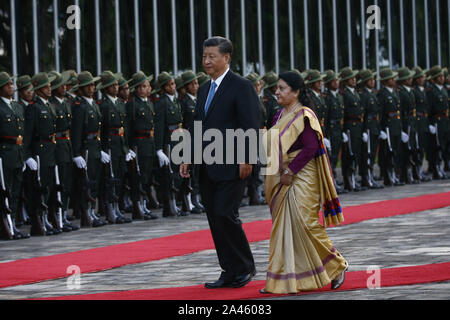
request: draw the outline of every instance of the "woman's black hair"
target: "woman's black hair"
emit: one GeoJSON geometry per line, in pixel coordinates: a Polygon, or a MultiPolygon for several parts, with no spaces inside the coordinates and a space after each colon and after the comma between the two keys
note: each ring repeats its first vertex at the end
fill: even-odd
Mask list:
{"type": "Polygon", "coordinates": [[[293,91],[295,91],[299,90],[299,102],[304,106],[308,107],[313,110],[315,106],[312,99],[302,78],[298,73],[291,71],[287,72],[285,72],[279,75],[279,79],[281,79],[286,82],[293,91]]]}

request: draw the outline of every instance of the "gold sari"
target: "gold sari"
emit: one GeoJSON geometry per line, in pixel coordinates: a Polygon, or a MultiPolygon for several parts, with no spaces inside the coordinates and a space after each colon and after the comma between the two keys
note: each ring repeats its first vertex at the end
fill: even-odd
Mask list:
{"type": "Polygon", "coordinates": [[[266,177],[266,200],[270,206],[273,223],[270,241],[270,258],[265,290],[269,293],[285,294],[319,289],[329,284],[341,274],[347,267],[347,262],[333,246],[326,233],[325,228],[331,225],[338,225],[344,221],[331,170],[326,150],[323,145],[323,136],[319,122],[311,109],[302,106],[281,119],[268,133],[269,140],[264,139],[269,158],[279,162],[279,169],[277,173],[266,177]],[[280,181],[282,172],[301,151],[296,151],[288,155],[288,151],[303,131],[305,118],[309,118],[309,123],[318,136],[321,148],[316,157],[307,164],[299,173],[295,175],[291,186],[283,186],[280,181]],[[319,216],[322,205],[324,226],[319,223],[319,216]]]}

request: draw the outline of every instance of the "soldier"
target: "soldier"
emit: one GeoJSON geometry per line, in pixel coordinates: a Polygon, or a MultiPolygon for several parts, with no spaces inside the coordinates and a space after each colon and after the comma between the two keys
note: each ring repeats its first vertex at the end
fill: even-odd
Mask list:
{"type": "MultiPolygon", "coordinates": [[[[164,119],[164,130],[163,149],[157,151],[160,155],[163,151],[169,158],[172,149],[177,143],[171,141],[171,136],[173,132],[183,128],[183,116],[181,106],[175,98],[176,85],[174,79],[166,72],[162,72],[158,77],[158,82],[161,88],[161,99],[158,106],[157,113],[162,114],[161,118],[164,119]]],[[[180,211],[176,206],[176,195],[182,191],[181,180],[179,173],[179,166],[173,164],[169,159],[169,163],[160,163],[162,178],[161,186],[166,190],[162,192],[163,197],[163,216],[173,216],[177,212],[179,213],[175,215],[185,216],[189,215],[190,211],[189,205],[182,196],[182,208],[180,211]]]]}
{"type": "Polygon", "coordinates": [[[94,101],[95,83],[101,78],[97,77],[94,78],[90,72],[85,71],[78,74],[78,86],[81,96],[74,104],[72,110],[72,125],[71,138],[73,150],[74,162],[77,168],[73,175],[79,177],[77,187],[73,194],[75,198],[73,202],[74,210],[80,210],[81,219],[80,223],[82,228],[87,227],[100,227],[106,225],[94,212],[96,202],[99,196],[99,192],[101,169],[101,164],[108,164],[111,160],[108,154],[102,151],[101,142],[102,115],[98,106],[94,101]]]}
{"type": "Polygon", "coordinates": [[[151,187],[153,180],[152,176],[154,164],[157,159],[156,150],[158,141],[162,145],[156,137],[162,138],[162,126],[153,104],[149,99],[150,94],[152,90],[150,83],[153,76],[147,76],[141,71],[132,76],[130,87],[134,93],[134,97],[129,100],[126,106],[128,123],[130,129],[129,142],[130,148],[135,151],[136,157],[135,168],[129,168],[131,187],[131,199],[133,203],[133,219],[141,219],[148,220],[157,218],[157,216],[146,210],[140,196],[151,198],[151,187]],[[139,172],[136,171],[139,167],[139,172]]]}
{"type": "Polygon", "coordinates": [[[119,90],[118,80],[122,77],[122,74],[114,74],[110,71],[105,71],[100,75],[101,81],[97,89],[102,90],[103,96],[101,100],[97,102],[103,118],[101,132],[101,140],[103,152],[109,155],[111,160],[108,164],[103,166],[103,175],[102,184],[103,188],[102,207],[107,216],[110,223],[116,224],[131,223],[132,220],[124,216],[119,207],[118,202],[123,198],[124,190],[122,189],[126,168],[126,163],[135,158],[135,153],[129,149],[127,139],[128,133],[125,131],[127,119],[127,115],[125,107],[121,99],[117,97],[119,90]]]}
{"type": "Polygon", "coordinates": [[[78,77],[77,73],[73,70],[68,70],[61,73],[64,75],[68,74],[69,75],[69,79],[66,84],[66,97],[69,101],[70,105],[73,105],[77,99],[77,95],[72,92],[72,90],[77,88],[78,82],[78,77]]]}
{"type": "Polygon", "coordinates": [[[123,100],[121,101],[126,105],[130,97],[130,89],[129,84],[131,81],[131,79],[127,81],[127,80],[122,77],[121,77],[118,82],[119,86],[119,90],[118,95],[119,98],[123,100]]]}
{"type": "Polygon", "coordinates": [[[269,72],[264,75],[263,80],[265,82],[266,86],[264,90],[263,103],[267,113],[267,121],[266,126],[269,131],[272,126],[273,119],[279,110],[280,110],[281,106],[279,106],[277,102],[277,98],[275,94],[277,88],[278,80],[278,76],[273,72],[269,72]]]}
{"type": "Polygon", "coordinates": [[[379,160],[380,167],[385,186],[400,186],[405,185],[399,181],[398,176],[400,169],[399,153],[402,141],[402,127],[400,105],[400,100],[397,92],[395,88],[395,80],[398,74],[389,68],[385,68],[380,71],[379,77],[382,87],[377,96],[381,111],[380,151],[379,160]]]}
{"type": "Polygon", "coordinates": [[[430,145],[430,130],[429,132],[430,123],[428,118],[429,114],[429,108],[424,87],[425,83],[425,73],[419,66],[414,68],[413,85],[414,87],[413,92],[415,97],[417,121],[416,120],[417,137],[416,141],[418,150],[417,158],[419,169],[419,176],[421,181],[425,182],[430,180],[430,178],[426,177],[423,172],[422,168],[423,164],[423,160],[426,153],[428,158],[430,157],[429,153],[432,152],[429,147],[430,145]]]}
{"type": "Polygon", "coordinates": [[[186,90],[183,84],[183,80],[180,75],[180,77],[179,77],[175,79],[177,94],[177,99],[181,101],[184,97],[186,94],[186,90]]]}
{"type": "Polygon", "coordinates": [[[344,104],[344,131],[347,133],[349,140],[346,151],[346,157],[342,159],[345,189],[349,191],[363,191],[367,189],[359,185],[356,181],[355,177],[357,172],[355,168],[359,167],[359,174],[362,175],[361,168],[361,161],[362,143],[364,124],[364,109],[361,103],[361,99],[355,88],[356,86],[356,75],[359,73],[346,66],[346,68],[342,69],[339,76],[341,84],[344,104]],[[351,182],[348,177],[353,177],[351,182]]]}
{"type": "Polygon", "coordinates": [[[449,155],[450,143],[449,133],[450,133],[448,97],[446,88],[444,88],[445,80],[444,72],[441,67],[437,65],[430,69],[430,87],[427,92],[427,99],[430,109],[429,119],[432,127],[430,131],[434,135],[433,140],[435,148],[430,160],[432,165],[433,177],[435,179],[446,179],[447,175],[441,169],[441,161],[445,162],[444,163],[445,170],[449,169],[450,153],[449,155]]]}
{"type": "Polygon", "coordinates": [[[203,72],[201,72],[197,73],[197,75],[199,84],[199,88],[200,87],[204,84],[208,82],[210,79],[210,77],[203,72]]]}
{"type": "MultiPolygon", "coordinates": [[[[199,86],[198,80],[199,76],[192,71],[188,71],[182,74],[183,85],[186,91],[186,95],[184,97],[181,101],[181,104],[183,112],[183,128],[187,130],[193,125],[194,115],[197,99],[197,94],[199,86]]],[[[192,166],[192,171],[193,171],[191,176],[192,188],[191,198],[193,207],[190,213],[197,214],[202,214],[205,210],[203,206],[200,201],[199,176],[199,166],[197,165],[192,166]]]]}
{"type": "MultiPolygon", "coordinates": [[[[339,91],[339,80],[337,74],[332,70],[325,71],[324,85],[325,83],[324,99],[326,106],[327,113],[326,118],[325,130],[327,133],[327,138],[330,142],[331,152],[329,153],[330,157],[330,161],[334,176],[336,179],[336,169],[342,147],[343,140],[348,141],[347,135],[343,132],[344,120],[344,111],[343,98],[339,91]]],[[[346,192],[335,179],[336,190],[341,194],[346,192]]]]}
{"type": "MultiPolygon", "coordinates": [[[[56,117],[56,126],[55,130],[56,142],[56,164],[58,167],[58,172],[61,189],[61,198],[62,228],[63,232],[77,231],[79,227],[72,225],[67,218],[68,205],[72,190],[72,177],[73,167],[72,158],[73,160],[72,145],[70,140],[70,136],[72,117],[71,105],[66,97],[66,84],[70,76],[68,73],[60,74],[57,72],[52,72],[48,74],[57,78],[51,83],[52,96],[48,101],[54,106],[56,117]]],[[[51,210],[59,210],[59,208],[52,207],[51,210]]],[[[57,217],[53,213],[50,217],[57,217]]],[[[59,223],[57,221],[52,224],[59,223]]]]}
{"type": "Polygon", "coordinates": [[[0,127],[0,157],[2,160],[3,179],[5,190],[1,187],[2,192],[0,208],[2,212],[0,213],[2,222],[0,227],[1,237],[8,240],[16,240],[29,238],[29,234],[23,234],[16,228],[15,221],[18,209],[18,202],[20,194],[22,181],[22,175],[24,163],[23,137],[24,133],[24,116],[22,107],[13,100],[14,90],[13,78],[5,72],[0,72],[0,120],[2,124],[0,127]],[[2,223],[6,221],[4,217],[7,214],[6,199],[8,199],[11,219],[6,223],[2,223]]]}
{"type": "Polygon", "coordinates": [[[363,137],[364,147],[363,154],[365,155],[364,160],[361,164],[364,169],[362,184],[362,186],[372,189],[380,189],[385,187],[376,183],[373,172],[377,156],[377,152],[379,144],[380,126],[380,107],[374,92],[376,72],[366,69],[361,71],[357,74],[359,79],[358,83],[361,87],[360,95],[361,99],[361,103],[365,111],[364,118],[364,132],[363,137]]]}
{"type": "Polygon", "coordinates": [[[402,152],[400,153],[401,169],[400,181],[407,184],[416,184],[420,183],[419,169],[417,157],[418,153],[416,136],[417,128],[417,117],[415,96],[412,90],[412,85],[413,77],[415,73],[408,68],[406,67],[398,69],[398,77],[397,81],[399,94],[402,123],[402,152]],[[409,171],[412,167],[412,173],[409,171]]]}

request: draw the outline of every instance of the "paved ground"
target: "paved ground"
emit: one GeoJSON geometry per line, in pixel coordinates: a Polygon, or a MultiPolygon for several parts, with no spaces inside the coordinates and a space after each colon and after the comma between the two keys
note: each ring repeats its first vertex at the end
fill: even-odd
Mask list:
{"type": "MultiPolygon", "coordinates": [[[[370,266],[388,268],[446,262],[450,262],[450,207],[442,209],[389,218],[367,221],[328,230],[329,235],[334,244],[350,263],[350,271],[365,270],[370,266]]],[[[81,290],[68,290],[66,279],[54,280],[36,284],[0,289],[0,299],[18,299],[94,293],[110,291],[133,290],[196,285],[216,279],[220,271],[214,249],[185,256],[123,267],[101,272],[81,275],[81,290]]],[[[67,252],[148,239],[208,228],[205,215],[194,215],[185,218],[163,219],[147,222],[134,222],[130,225],[108,226],[98,229],[81,230],[77,232],[42,238],[33,238],[18,242],[0,242],[1,262],[67,252]]],[[[378,289],[315,294],[301,297],[284,297],[282,299],[352,299],[450,299],[450,282],[378,289]]],[[[435,181],[424,184],[342,195],[341,200],[344,207],[373,202],[450,191],[450,181],[435,181]]],[[[250,244],[255,258],[258,274],[254,280],[264,280],[268,261],[268,241],[250,244]]],[[[241,208],[241,217],[244,222],[270,219],[270,213],[266,206],[241,208]]]]}

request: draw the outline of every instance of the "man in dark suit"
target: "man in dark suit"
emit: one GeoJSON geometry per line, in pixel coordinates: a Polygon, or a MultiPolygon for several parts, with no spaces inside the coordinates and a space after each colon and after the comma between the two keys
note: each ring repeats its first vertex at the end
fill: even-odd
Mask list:
{"type": "MultiPolygon", "coordinates": [[[[220,277],[215,283],[206,283],[205,287],[211,289],[227,287],[239,288],[248,284],[256,273],[253,257],[248,241],[242,227],[238,211],[245,187],[245,179],[251,174],[253,165],[249,164],[251,155],[251,163],[256,163],[256,155],[249,154],[249,144],[245,143],[246,160],[238,162],[236,156],[232,165],[228,162],[208,164],[203,159],[200,171],[200,191],[204,204],[222,272],[220,277]]],[[[229,70],[233,48],[231,41],[220,37],[214,37],[204,41],[203,66],[206,72],[211,76],[211,80],[200,87],[193,121],[202,121],[202,134],[209,129],[219,130],[224,138],[227,129],[236,130],[254,130],[257,134],[259,127],[258,120],[259,104],[258,97],[250,81],[238,76],[229,70]]],[[[189,177],[189,164],[182,164],[179,169],[182,177],[189,177]]],[[[194,125],[190,129],[192,140],[198,140],[202,137],[193,136],[194,125]]],[[[224,146],[223,155],[232,152],[224,146]]],[[[208,143],[202,142],[202,152],[207,147],[208,143]]],[[[235,156],[238,149],[234,146],[235,156]]]]}

